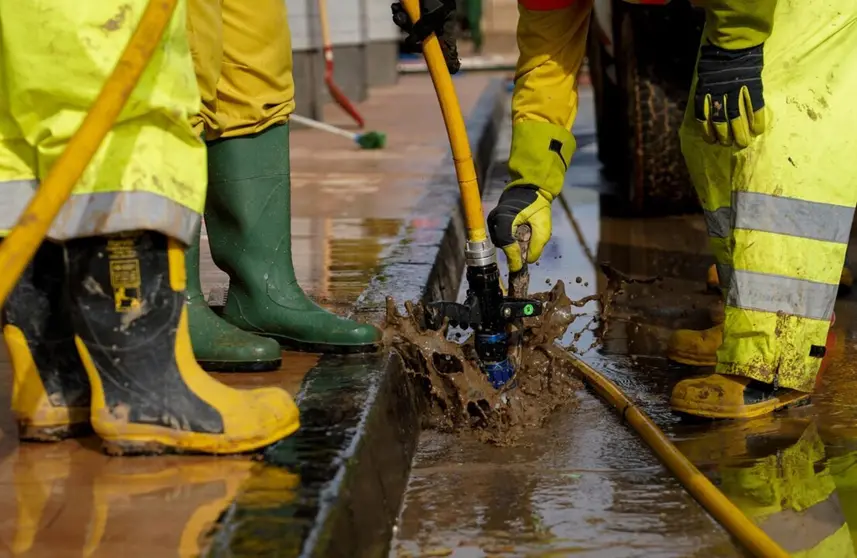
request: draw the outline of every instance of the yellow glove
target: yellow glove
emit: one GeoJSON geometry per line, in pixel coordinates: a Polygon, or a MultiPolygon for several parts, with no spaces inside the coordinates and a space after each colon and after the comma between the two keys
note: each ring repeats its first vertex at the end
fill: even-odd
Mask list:
{"type": "Polygon", "coordinates": [[[528,263],[536,263],[551,235],[552,228],[551,215],[551,199],[546,192],[534,186],[518,186],[505,190],[495,208],[488,216],[488,225],[493,243],[503,249],[507,258],[509,270],[514,272],[521,269],[523,262],[520,247],[514,236],[519,225],[528,224],[532,230],[527,259],[528,263]]]}
{"type": "Polygon", "coordinates": [[[540,257],[544,248],[551,236],[551,201],[560,194],[566,171],[575,146],[571,133],[565,128],[548,123],[535,121],[523,121],[513,125],[511,150],[508,164],[511,180],[495,208],[488,216],[488,230],[494,245],[504,250],[507,257],[509,270],[513,272],[521,269],[523,262],[520,248],[515,238],[516,228],[523,224],[529,225],[532,231],[527,258],[528,263],[535,263],[540,257]]]}

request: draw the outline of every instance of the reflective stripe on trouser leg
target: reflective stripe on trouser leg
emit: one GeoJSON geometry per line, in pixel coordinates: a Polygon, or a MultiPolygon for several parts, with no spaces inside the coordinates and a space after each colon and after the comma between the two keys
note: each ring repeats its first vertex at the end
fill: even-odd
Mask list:
{"type": "MultiPolygon", "coordinates": [[[[188,118],[199,110],[199,95],[187,40],[185,0],[179,0],[176,11],[151,59],[122,112],[74,188],[73,197],[63,209],[50,234],[56,240],[144,229],[156,231],[187,242],[204,205],[206,178],[204,146],[192,129],[188,118]]],[[[0,1],[0,24],[3,38],[2,57],[8,114],[35,155],[38,166],[30,176],[0,174],[0,181],[25,178],[44,179],[79,128],[128,43],[147,5],[147,0],[103,0],[88,4],[86,9],[62,0],[43,0],[37,3],[0,1]]],[[[11,228],[32,194],[32,185],[8,183],[10,190],[3,192],[5,212],[0,217],[0,228],[11,228]]]]}
{"type": "MultiPolygon", "coordinates": [[[[48,237],[53,240],[60,241],[91,236],[114,234],[134,230],[148,230],[157,231],[188,244],[192,241],[194,233],[200,222],[199,214],[165,197],[143,191],[74,194],[63,207],[51,227],[48,237]]],[[[14,225],[31,199],[38,184],[36,180],[0,181],[0,236],[5,236],[14,225]]]]}

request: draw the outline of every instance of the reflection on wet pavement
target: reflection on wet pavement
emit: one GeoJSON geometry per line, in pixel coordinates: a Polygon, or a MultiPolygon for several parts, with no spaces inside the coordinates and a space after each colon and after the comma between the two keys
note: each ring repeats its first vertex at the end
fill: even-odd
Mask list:
{"type": "MultiPolygon", "coordinates": [[[[315,217],[296,217],[292,219],[293,236],[292,243],[292,252],[298,283],[323,306],[334,311],[344,311],[348,310],[378,270],[379,263],[398,238],[403,223],[402,219],[380,218],[338,218],[319,216],[315,217]]],[[[202,270],[202,280],[205,290],[212,289],[212,297],[223,297],[228,283],[227,275],[212,265],[202,270]]],[[[201,254],[202,261],[210,261],[210,252],[207,242],[207,235],[203,232],[201,254]]]]}
{"type": "MultiPolygon", "coordinates": [[[[261,464],[253,462],[249,457],[223,458],[196,456],[162,456],[138,458],[111,458],[101,454],[99,440],[93,437],[48,444],[18,444],[16,426],[10,413],[11,371],[5,355],[0,364],[0,499],[0,556],[25,556],[35,558],[197,556],[209,545],[209,533],[249,479],[266,478],[287,473],[279,467],[260,475],[261,464]]],[[[319,360],[317,355],[283,353],[284,365],[279,371],[263,374],[215,374],[219,380],[241,388],[276,385],[296,394],[304,375],[319,360]]]]}
{"type": "MultiPolygon", "coordinates": [[[[629,285],[615,300],[603,345],[583,357],[624,389],[728,497],[791,554],[815,557],[854,556],[857,537],[857,376],[853,356],[857,350],[857,308],[852,297],[838,300],[834,330],[839,341],[829,366],[810,405],[761,420],[734,423],[688,422],[680,420],[668,410],[668,395],[673,384],[694,369],[669,363],[663,356],[667,339],[674,328],[707,328],[720,307],[718,296],[705,290],[706,268],[711,264],[701,216],[641,220],[604,217],[610,184],[597,183],[597,160],[583,141],[582,156],[577,155],[567,175],[564,202],[553,205],[554,234],[539,265],[531,267],[531,291],[544,290],[557,279],[567,283],[570,297],[577,300],[607,286],[592,261],[605,262],[634,277],[662,277],[653,285],[629,285]]],[[[580,392],[581,406],[556,413],[544,428],[532,433],[526,444],[511,448],[491,447],[474,440],[428,432],[422,435],[391,556],[509,556],[676,557],[743,556],[742,551],[683,489],[628,427],[605,405],[588,392],[580,392]]],[[[500,164],[485,201],[487,210],[494,206],[505,177],[500,164]]],[[[566,336],[567,343],[584,320],[578,320],[566,336]]],[[[598,310],[593,302],[582,310],[594,316],[598,310]]],[[[586,336],[576,344],[588,348],[586,336]]]]}

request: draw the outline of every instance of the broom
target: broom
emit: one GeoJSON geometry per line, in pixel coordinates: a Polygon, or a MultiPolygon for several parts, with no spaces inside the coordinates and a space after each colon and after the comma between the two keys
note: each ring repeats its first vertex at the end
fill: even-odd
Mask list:
{"type": "Polygon", "coordinates": [[[355,133],[324,123],[294,114],[291,114],[290,119],[300,124],[323,131],[342,136],[350,139],[356,143],[361,149],[380,149],[384,147],[386,142],[386,135],[382,133],[373,131],[362,133],[355,133]]]}
{"type": "Polygon", "coordinates": [[[364,120],[350,101],[333,80],[333,73],[334,69],[333,60],[333,49],[330,34],[329,24],[326,0],[317,0],[320,19],[323,48],[323,53],[325,61],[325,75],[324,80],[330,95],[339,106],[354,119],[360,129],[364,127],[364,120]]]}

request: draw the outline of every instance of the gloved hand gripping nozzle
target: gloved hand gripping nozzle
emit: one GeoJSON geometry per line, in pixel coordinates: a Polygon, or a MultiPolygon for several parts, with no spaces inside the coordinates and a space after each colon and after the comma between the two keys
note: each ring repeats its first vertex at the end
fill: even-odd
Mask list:
{"type": "MultiPolygon", "coordinates": [[[[426,320],[429,327],[439,329],[447,319],[450,325],[474,330],[476,352],[482,368],[495,388],[499,389],[508,384],[515,374],[515,365],[509,357],[509,349],[512,338],[509,331],[510,327],[521,319],[541,315],[543,305],[540,301],[512,296],[504,296],[501,286],[499,268],[496,262],[496,251],[489,239],[480,243],[468,242],[466,250],[466,277],[468,288],[464,303],[444,302],[434,302],[427,305],[426,320]]],[[[522,297],[526,294],[526,269],[510,275],[510,295],[516,295],[516,287],[522,297]]],[[[528,227],[522,225],[516,235],[519,239],[530,237],[528,227]]],[[[520,241],[522,252],[526,253],[526,241],[520,241]]]]}

